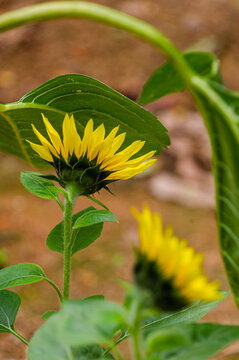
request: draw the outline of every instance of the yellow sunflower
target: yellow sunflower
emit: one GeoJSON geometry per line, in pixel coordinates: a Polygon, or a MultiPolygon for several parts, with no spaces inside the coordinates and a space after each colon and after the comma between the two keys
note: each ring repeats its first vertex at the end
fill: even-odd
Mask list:
{"type": "Polygon", "coordinates": [[[68,183],[77,183],[80,194],[91,194],[106,186],[111,182],[118,180],[126,180],[142,172],[156,161],[156,159],[150,159],[156,152],[152,151],[142,156],[137,157],[133,156],[143,148],[145,141],[138,140],[122,150],[120,149],[125,139],[126,133],[117,134],[119,126],[113,128],[106,137],[104,123],[94,129],[94,124],[92,119],[89,120],[85,128],[83,137],[81,138],[77,131],[73,115],[66,115],[63,121],[62,128],[62,138],[54,128],[46,117],[42,114],[43,120],[47,131],[48,139],[39,132],[34,125],[31,126],[40,143],[38,144],[28,141],[33,149],[41,158],[54,166],[57,172],[59,178],[59,182],[65,187],[68,183]]]}
{"type": "Polygon", "coordinates": [[[195,253],[194,249],[188,246],[186,240],[181,240],[173,234],[173,229],[168,226],[163,232],[162,220],[158,213],[152,214],[149,207],[145,206],[141,214],[136,208],[132,208],[132,212],[138,222],[140,244],[140,248],[137,252],[137,261],[135,267],[135,280],[139,285],[151,290],[155,302],[162,310],[174,310],[179,309],[197,300],[204,301],[213,301],[221,298],[220,292],[218,291],[219,283],[216,281],[209,283],[207,278],[204,273],[202,266],[204,256],[200,253],[195,253]]]}

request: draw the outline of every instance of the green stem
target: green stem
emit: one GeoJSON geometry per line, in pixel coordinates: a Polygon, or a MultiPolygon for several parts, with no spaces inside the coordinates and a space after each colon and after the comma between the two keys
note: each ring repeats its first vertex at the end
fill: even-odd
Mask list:
{"type": "Polygon", "coordinates": [[[112,351],[118,359],[119,360],[124,360],[124,358],[121,353],[117,348],[114,348],[112,351]]]}
{"type": "Polygon", "coordinates": [[[133,351],[133,359],[136,360],[141,360],[141,334],[139,317],[140,309],[140,302],[136,297],[131,306],[129,317],[130,330],[132,347],[133,351]]]}
{"type": "Polygon", "coordinates": [[[63,214],[64,218],[64,276],[63,293],[63,297],[65,299],[69,299],[70,285],[71,261],[71,249],[72,217],[72,208],[73,210],[72,202],[68,200],[66,200],[63,214]]]}
{"type": "Polygon", "coordinates": [[[21,335],[13,329],[11,327],[11,331],[10,329],[12,335],[14,335],[16,337],[26,345],[28,346],[29,344],[29,342],[21,335]]]}
{"type": "MultiPolygon", "coordinates": [[[[195,88],[210,99],[211,103],[224,113],[230,108],[226,105],[209,85],[205,87],[205,81],[198,77],[190,67],[180,52],[174,44],[158,30],[149,24],[143,21],[121,12],[98,4],[76,1],[64,1],[60,2],[51,2],[43,3],[22,8],[0,15],[0,33],[16,27],[29,23],[54,19],[67,18],[84,18],[102,22],[124,30],[137,36],[160,49],[163,54],[168,58],[172,60],[175,66],[189,88],[193,91],[195,88]]],[[[235,118],[234,113],[231,118],[235,118]]]]}
{"type": "Polygon", "coordinates": [[[173,60],[180,73],[183,73],[183,77],[188,80],[191,78],[190,69],[179,51],[170,40],[155,28],[149,24],[143,21],[121,12],[98,4],[78,1],[64,1],[60,2],[48,2],[30,6],[9,12],[0,16],[0,33],[16,27],[29,23],[53,19],[68,18],[85,18],[105,23],[132,33],[159,48],[165,56],[173,60]]]}
{"type": "Polygon", "coordinates": [[[63,295],[63,299],[67,299],[69,298],[70,290],[70,283],[71,267],[72,245],[72,213],[74,204],[76,197],[76,195],[74,187],[69,185],[68,190],[68,196],[65,200],[65,203],[63,215],[64,223],[64,274],[63,295]]]}
{"type": "Polygon", "coordinates": [[[53,287],[56,291],[59,297],[61,302],[62,302],[63,298],[63,297],[59,289],[55,283],[49,279],[47,278],[45,278],[46,281],[53,286],[53,287]]]}

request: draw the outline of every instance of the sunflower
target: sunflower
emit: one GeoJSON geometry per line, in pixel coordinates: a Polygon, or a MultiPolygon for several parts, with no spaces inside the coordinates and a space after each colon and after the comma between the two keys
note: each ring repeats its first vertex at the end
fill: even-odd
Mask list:
{"type": "Polygon", "coordinates": [[[32,128],[40,143],[38,144],[28,141],[35,152],[44,160],[54,166],[57,172],[60,184],[65,187],[70,183],[77,184],[79,194],[84,195],[92,194],[99,190],[103,187],[107,188],[107,184],[117,180],[126,180],[142,172],[156,161],[156,159],[149,159],[155,154],[155,150],[148,153],[138,157],[133,156],[143,148],[145,141],[138,140],[122,150],[120,149],[126,137],[126,133],[117,134],[119,126],[113,128],[106,137],[104,123],[94,129],[94,124],[91,118],[86,125],[82,139],[77,131],[75,121],[73,115],[66,114],[62,124],[62,138],[54,128],[46,117],[42,114],[43,119],[47,133],[48,139],[41,134],[32,123],[32,128]]]}
{"type": "Polygon", "coordinates": [[[195,253],[194,249],[188,246],[186,240],[181,240],[173,234],[173,229],[168,226],[163,232],[162,220],[158,213],[152,214],[148,206],[145,206],[141,214],[136,208],[132,208],[132,212],[138,222],[139,231],[140,247],[136,252],[137,258],[135,269],[135,280],[137,284],[151,291],[154,303],[163,310],[177,310],[192,303],[197,300],[204,301],[213,301],[221,298],[220,292],[218,291],[219,283],[216,281],[209,283],[207,278],[204,273],[202,266],[204,256],[200,253],[195,253]]]}

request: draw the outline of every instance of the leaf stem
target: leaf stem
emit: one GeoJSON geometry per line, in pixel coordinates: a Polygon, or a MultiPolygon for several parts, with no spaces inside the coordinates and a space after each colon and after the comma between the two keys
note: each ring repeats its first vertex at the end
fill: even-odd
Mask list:
{"type": "Polygon", "coordinates": [[[63,298],[62,294],[61,293],[61,292],[57,286],[54,282],[47,278],[45,278],[46,281],[53,286],[53,287],[56,291],[58,295],[61,302],[62,302],[63,298]]]}
{"type": "Polygon", "coordinates": [[[16,337],[26,345],[27,345],[28,347],[29,343],[25,338],[12,328],[10,330],[11,334],[15,336],[16,337]]]}

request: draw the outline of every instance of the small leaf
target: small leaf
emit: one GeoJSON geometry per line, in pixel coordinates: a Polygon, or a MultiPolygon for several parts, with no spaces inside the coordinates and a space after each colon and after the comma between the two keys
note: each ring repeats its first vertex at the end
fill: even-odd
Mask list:
{"type": "MultiPolygon", "coordinates": [[[[186,86],[183,80],[174,66],[172,62],[167,62],[158,68],[152,75],[145,85],[144,85],[142,93],[138,101],[141,104],[147,104],[157,100],[164,96],[172,93],[181,91],[185,90],[186,86]]],[[[200,52],[188,52],[183,55],[185,59],[194,70],[199,74],[207,77],[213,79],[220,80],[219,69],[219,63],[216,57],[210,53],[200,52]]]]}
{"type": "Polygon", "coordinates": [[[18,294],[15,293],[7,290],[1,290],[0,293],[0,332],[11,332],[11,329],[13,329],[16,316],[21,303],[21,300],[18,294]]]}
{"type": "MultiPolygon", "coordinates": [[[[87,247],[95,241],[101,234],[103,227],[103,223],[99,223],[97,224],[78,229],[75,230],[76,234],[75,235],[75,239],[74,244],[72,250],[72,255],[81,250],[87,247]]],[[[48,236],[47,241],[47,245],[50,250],[58,252],[62,254],[64,250],[63,237],[63,228],[64,226],[62,222],[55,226],[48,236]]],[[[80,216],[89,211],[95,210],[93,206],[83,210],[72,216],[72,225],[80,216]]]]}
{"type": "Polygon", "coordinates": [[[25,188],[30,192],[39,197],[46,199],[53,199],[57,201],[58,201],[59,188],[56,187],[51,180],[44,178],[41,174],[34,172],[30,172],[26,171],[28,172],[21,172],[21,181],[25,188]]]}
{"type": "Polygon", "coordinates": [[[0,271],[0,290],[20,285],[24,285],[34,283],[45,279],[45,275],[42,269],[37,265],[29,263],[23,263],[19,264],[6,267],[1,270],[0,271]]]}
{"type": "Polygon", "coordinates": [[[58,312],[56,311],[55,311],[51,310],[53,311],[49,311],[45,312],[42,316],[42,319],[45,320],[49,319],[50,317],[56,313],[58,312]]]}
{"type": "Polygon", "coordinates": [[[116,217],[113,213],[108,210],[100,210],[94,209],[96,210],[91,210],[79,216],[74,224],[73,228],[76,229],[82,227],[87,227],[96,224],[104,222],[118,222],[118,221],[116,217]]]}

